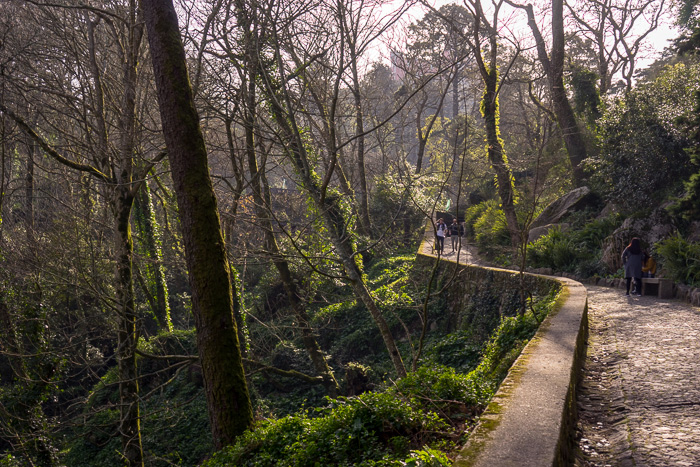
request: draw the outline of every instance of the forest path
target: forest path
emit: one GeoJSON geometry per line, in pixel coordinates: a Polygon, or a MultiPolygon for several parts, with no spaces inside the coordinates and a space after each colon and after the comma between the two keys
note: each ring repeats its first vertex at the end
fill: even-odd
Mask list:
{"type": "Polygon", "coordinates": [[[579,451],[574,465],[580,467],[625,466],[700,466],[700,309],[676,300],[662,300],[652,296],[625,296],[622,289],[588,286],[589,339],[578,399],[579,420],[577,430],[579,451]]]}
{"type": "MultiPolygon", "coordinates": [[[[481,266],[488,266],[488,264],[478,258],[475,253],[476,249],[476,245],[467,243],[465,237],[457,238],[456,247],[453,251],[452,244],[452,237],[445,238],[442,258],[446,260],[453,261],[463,264],[473,264],[481,266]]],[[[425,240],[422,247],[421,253],[431,256],[436,256],[437,252],[434,250],[435,240],[431,229],[426,229],[425,240]]]]}

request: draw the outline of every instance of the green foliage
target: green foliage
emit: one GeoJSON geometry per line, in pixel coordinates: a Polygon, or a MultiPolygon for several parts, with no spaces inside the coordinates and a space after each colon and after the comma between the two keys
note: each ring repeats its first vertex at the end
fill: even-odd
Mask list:
{"type": "Polygon", "coordinates": [[[476,234],[474,230],[474,224],[477,220],[486,211],[490,204],[486,202],[482,202],[471,206],[467,209],[464,220],[465,232],[465,236],[474,239],[476,234]]]}
{"type": "Polygon", "coordinates": [[[434,413],[424,413],[414,401],[398,398],[392,392],[380,393],[366,393],[353,398],[340,398],[329,402],[327,407],[262,423],[254,432],[248,432],[233,446],[218,453],[203,465],[209,467],[236,465],[241,466],[322,466],[331,465],[348,466],[393,465],[389,463],[378,464],[376,461],[401,459],[410,454],[404,450],[413,443],[422,444],[430,439],[430,433],[445,429],[445,423],[434,413]],[[410,443],[400,442],[395,438],[406,438],[410,443]]]}
{"type": "MultiPolygon", "coordinates": [[[[213,446],[210,433],[207,408],[199,371],[190,366],[177,365],[172,368],[166,361],[140,358],[139,370],[142,394],[150,394],[140,405],[143,449],[147,465],[162,467],[174,465],[191,466],[197,465],[210,453],[213,446]]],[[[117,367],[112,367],[94,388],[83,416],[84,423],[67,434],[74,440],[61,458],[62,464],[80,467],[97,467],[122,464],[120,457],[121,443],[118,435],[119,411],[115,408],[119,402],[117,367]]],[[[196,350],[194,330],[161,334],[139,344],[142,350],[155,354],[193,355],[196,350]]]]}
{"type": "MultiPolygon", "coordinates": [[[[243,466],[257,467],[288,466],[412,466],[441,467],[452,463],[442,451],[453,452],[465,424],[473,423],[476,415],[482,411],[524,346],[538,328],[538,322],[531,313],[504,319],[484,348],[482,362],[473,370],[466,374],[441,365],[430,363],[394,383],[385,383],[382,392],[365,393],[359,396],[328,401],[325,407],[309,409],[278,419],[264,420],[252,431],[246,432],[234,445],[216,453],[203,467],[243,466]]],[[[536,305],[539,315],[545,315],[557,297],[553,294],[536,305]]],[[[436,347],[436,353],[456,343],[436,347]]],[[[463,335],[456,340],[467,338],[463,335]]]]}
{"type": "Polygon", "coordinates": [[[463,414],[476,415],[485,407],[488,401],[493,394],[493,382],[483,378],[481,372],[473,371],[467,374],[457,373],[454,368],[435,366],[424,366],[397,382],[393,390],[406,397],[411,397],[433,406],[438,413],[449,416],[456,414],[463,414]]]}
{"type": "Polygon", "coordinates": [[[452,463],[448,457],[443,453],[437,450],[429,448],[413,451],[409,457],[405,461],[402,465],[406,467],[448,467],[452,465],[452,463]]]}
{"type": "Polygon", "coordinates": [[[558,226],[549,231],[547,235],[541,237],[534,242],[528,245],[528,256],[531,264],[535,267],[547,267],[559,270],[570,270],[582,256],[571,240],[558,226]]]}
{"type": "Polygon", "coordinates": [[[255,431],[246,433],[235,445],[216,454],[205,466],[210,467],[234,465],[243,466],[308,466],[312,465],[367,466],[413,465],[418,466],[450,466],[447,456],[435,447],[447,446],[441,436],[450,436],[450,417],[460,420],[473,415],[483,409],[492,394],[491,385],[480,379],[475,373],[465,376],[445,367],[423,368],[387,388],[384,392],[366,393],[356,397],[329,400],[329,406],[274,420],[264,421],[255,431]]]}
{"type": "Polygon", "coordinates": [[[425,359],[431,361],[435,362],[440,365],[450,366],[460,371],[467,372],[473,370],[478,364],[480,359],[483,346],[481,340],[477,338],[471,330],[467,331],[462,330],[455,333],[450,334],[439,340],[426,351],[425,359]]]}
{"type": "Polygon", "coordinates": [[[401,251],[416,244],[422,238],[425,221],[425,212],[431,212],[436,198],[439,194],[440,183],[436,174],[423,175],[409,174],[397,172],[390,172],[382,176],[378,177],[374,180],[375,186],[370,202],[370,214],[374,221],[373,230],[377,238],[385,238],[381,245],[389,251],[401,251]]]}
{"type": "Polygon", "coordinates": [[[0,467],[25,467],[25,464],[22,462],[17,458],[10,454],[7,454],[7,455],[1,458],[0,459],[0,467]]]}
{"type": "Polygon", "coordinates": [[[679,235],[675,235],[660,242],[655,245],[656,252],[661,256],[661,261],[663,268],[670,276],[674,280],[692,286],[700,286],[700,243],[689,242],[679,235]]]}
{"type": "MultiPolygon", "coordinates": [[[[533,336],[539,325],[538,320],[530,313],[503,318],[495,335],[486,346],[482,360],[475,371],[480,376],[494,385],[494,389],[506,375],[509,369],[517,358],[529,339],[533,336]]],[[[556,298],[552,294],[545,303],[540,305],[540,313],[545,314],[549,312],[556,298]]]]}
{"type": "Polygon", "coordinates": [[[654,205],[676,190],[689,173],[689,159],[684,149],[688,144],[687,138],[679,131],[675,122],[677,118],[692,112],[693,94],[700,87],[700,66],[679,64],[668,68],[654,82],[642,84],[630,92],[608,104],[605,112],[600,121],[601,152],[599,158],[591,158],[588,162],[592,174],[591,181],[598,192],[602,193],[608,200],[632,211],[644,206],[654,205]]]}
{"type": "MultiPolygon", "coordinates": [[[[481,209],[481,213],[474,219],[470,229],[474,232],[474,237],[480,248],[485,248],[490,245],[498,245],[505,246],[510,244],[510,238],[504,214],[497,201],[493,200],[488,200],[479,205],[486,205],[481,209]]],[[[475,213],[468,213],[473,216],[475,213]]],[[[475,209],[476,213],[479,210],[475,209]]]]}
{"type": "Polygon", "coordinates": [[[368,268],[367,272],[370,279],[369,283],[373,286],[385,285],[400,279],[405,279],[408,275],[415,259],[415,255],[399,255],[378,259],[368,268]]]}
{"type": "Polygon", "coordinates": [[[574,91],[574,97],[573,101],[576,112],[584,116],[591,122],[597,119],[600,115],[600,108],[601,102],[597,87],[598,75],[589,69],[578,66],[574,66],[572,70],[571,78],[571,84],[574,91]]]}
{"type": "Polygon", "coordinates": [[[684,184],[685,193],[668,210],[684,219],[690,221],[700,218],[700,91],[695,91],[694,96],[695,104],[693,112],[681,116],[676,119],[676,123],[680,125],[687,136],[689,145],[686,150],[691,160],[692,168],[694,172],[684,184]]]}
{"type": "Polygon", "coordinates": [[[621,219],[617,214],[603,219],[597,219],[587,223],[577,230],[572,229],[565,232],[558,227],[552,229],[545,235],[528,245],[528,264],[533,267],[542,267],[551,268],[557,271],[572,272],[582,276],[587,277],[604,272],[600,263],[603,242],[620,224],[621,219]]]}

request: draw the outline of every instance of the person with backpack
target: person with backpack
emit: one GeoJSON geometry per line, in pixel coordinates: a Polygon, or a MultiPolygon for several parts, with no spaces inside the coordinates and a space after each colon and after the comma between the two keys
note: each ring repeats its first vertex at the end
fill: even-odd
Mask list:
{"type": "Polygon", "coordinates": [[[436,226],[436,248],[439,254],[442,254],[444,247],[444,240],[447,233],[447,227],[442,218],[438,218],[436,226]]]}

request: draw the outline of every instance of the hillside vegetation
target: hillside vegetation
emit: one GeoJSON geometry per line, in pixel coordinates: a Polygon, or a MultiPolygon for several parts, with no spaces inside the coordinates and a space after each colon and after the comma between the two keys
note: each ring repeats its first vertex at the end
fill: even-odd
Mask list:
{"type": "MultiPolygon", "coordinates": [[[[556,291],[537,290],[518,272],[565,273],[585,277],[621,277],[621,250],[636,236],[659,264],[659,274],[691,287],[700,285],[700,68],[697,57],[699,15],[696,0],[646,2],[644,15],[624,1],[602,10],[581,2],[522,5],[467,1],[450,4],[298,0],[188,2],[178,0],[34,1],[0,1],[0,465],[11,467],[259,465],[446,465],[523,346],[556,301],[556,291]],[[416,253],[426,234],[431,242],[439,219],[463,221],[464,243],[486,263],[513,269],[515,289],[493,280],[489,272],[458,276],[444,266],[431,267],[416,253]],[[642,55],[658,27],[671,19],[680,26],[678,39],[649,66],[641,70],[642,55]],[[551,219],[547,206],[582,196],[551,219]]],[[[452,259],[457,240],[447,237],[442,257],[452,259]]]]}

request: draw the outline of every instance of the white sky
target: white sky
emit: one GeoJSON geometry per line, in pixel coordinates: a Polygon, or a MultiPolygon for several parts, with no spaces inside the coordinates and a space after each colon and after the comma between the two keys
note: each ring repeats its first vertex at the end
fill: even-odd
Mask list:
{"type": "MultiPolygon", "coordinates": [[[[678,36],[678,31],[673,25],[673,18],[668,12],[665,19],[656,30],[651,33],[647,39],[649,53],[644,56],[639,55],[635,67],[638,71],[648,66],[661,56],[662,51],[670,44],[670,40],[678,36]]],[[[506,25],[512,34],[527,42],[532,41],[531,31],[527,24],[524,12],[515,12],[511,11],[503,11],[500,16],[499,21],[506,25]]],[[[424,7],[417,5],[410,10],[402,19],[403,26],[407,25],[421,18],[425,11],[424,7]]],[[[406,2],[395,0],[388,3],[383,9],[389,11],[398,8],[406,2]]],[[[433,0],[432,4],[437,7],[452,3],[462,3],[458,0],[433,0]]],[[[388,55],[385,51],[379,52],[383,47],[377,49],[377,55],[381,56],[383,62],[388,63],[388,55]]],[[[547,33],[544,26],[542,33],[547,37],[547,33]]],[[[483,0],[484,6],[488,4],[488,0],[483,0]]]]}

